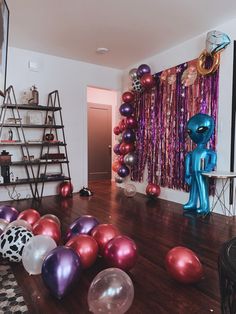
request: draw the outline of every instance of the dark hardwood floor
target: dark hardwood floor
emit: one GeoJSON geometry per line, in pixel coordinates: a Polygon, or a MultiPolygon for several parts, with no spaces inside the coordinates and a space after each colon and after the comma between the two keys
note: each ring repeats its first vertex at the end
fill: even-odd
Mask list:
{"type": "MultiPolygon", "coordinates": [[[[126,198],[122,190],[109,182],[93,182],[89,186],[94,193],[92,197],[86,198],[75,194],[72,198],[62,200],[56,197],[44,197],[41,204],[32,202],[31,200],[11,202],[18,210],[23,210],[33,206],[42,214],[51,213],[58,216],[62,224],[62,231],[64,235],[68,225],[77,217],[84,214],[90,214],[99,219],[101,223],[111,223],[118,227],[122,233],[132,238],[138,246],[139,256],[137,264],[129,273],[134,285],[135,293],[135,299],[128,313],[150,314],[155,313],[172,313],[189,314],[220,313],[220,301],[217,264],[218,253],[222,244],[236,235],[236,228],[234,219],[215,214],[204,219],[189,215],[183,216],[182,205],[161,200],[150,200],[144,195],[138,194],[133,198],[126,198]],[[172,247],[181,245],[188,247],[196,252],[203,264],[205,276],[199,283],[192,285],[184,285],[174,281],[166,272],[164,262],[165,256],[172,247]]],[[[21,264],[11,264],[19,284],[23,290],[25,300],[31,313],[59,314],[64,313],[88,313],[87,295],[90,284],[97,273],[106,267],[99,259],[94,266],[88,270],[84,271],[78,282],[67,296],[60,301],[51,296],[49,292],[45,287],[40,276],[29,276],[21,264]]]]}

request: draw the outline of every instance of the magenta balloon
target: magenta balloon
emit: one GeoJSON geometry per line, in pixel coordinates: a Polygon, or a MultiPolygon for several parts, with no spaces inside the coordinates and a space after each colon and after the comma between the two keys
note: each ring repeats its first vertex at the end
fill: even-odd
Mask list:
{"type": "Polygon", "coordinates": [[[135,243],[133,240],[126,236],[117,236],[108,242],[105,247],[104,251],[104,255],[103,255],[107,264],[111,267],[115,267],[119,268],[123,270],[128,270],[132,268],[135,264],[138,256],[137,252],[137,248],[135,243]]]}
{"type": "Polygon", "coordinates": [[[11,222],[15,220],[16,220],[19,214],[19,213],[15,208],[8,205],[4,205],[0,206],[0,218],[9,221],[7,222],[11,222]]]}
{"type": "Polygon", "coordinates": [[[99,221],[94,217],[90,215],[84,215],[78,218],[70,225],[66,235],[66,242],[74,236],[80,234],[90,234],[90,233],[94,227],[96,227],[99,223],[99,221]]]}

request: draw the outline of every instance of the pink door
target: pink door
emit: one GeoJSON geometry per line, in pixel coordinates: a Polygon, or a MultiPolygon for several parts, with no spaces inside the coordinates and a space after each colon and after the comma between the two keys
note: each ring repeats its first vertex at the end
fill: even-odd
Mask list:
{"type": "Polygon", "coordinates": [[[111,106],[89,103],[88,106],[88,180],[98,180],[111,179],[111,136],[112,132],[111,127],[112,126],[111,119],[111,106]]]}

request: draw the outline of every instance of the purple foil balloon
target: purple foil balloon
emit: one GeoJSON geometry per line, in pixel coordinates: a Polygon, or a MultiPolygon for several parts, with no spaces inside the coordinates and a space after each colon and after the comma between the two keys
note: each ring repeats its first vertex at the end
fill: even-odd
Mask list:
{"type": "Polygon", "coordinates": [[[144,74],[148,74],[152,72],[151,71],[150,67],[146,64],[143,64],[139,66],[137,72],[138,77],[141,78],[144,74]]]}
{"type": "Polygon", "coordinates": [[[121,154],[120,151],[120,144],[115,144],[113,148],[113,150],[116,155],[120,155],[121,154]]]}
{"type": "Polygon", "coordinates": [[[123,134],[123,141],[126,143],[133,143],[135,140],[135,135],[134,131],[130,130],[132,129],[127,129],[123,134]]]}
{"type": "Polygon", "coordinates": [[[59,246],[51,251],[44,260],[42,267],[42,277],[45,284],[54,296],[60,299],[65,295],[74,283],[79,276],[82,267],[80,259],[78,255],[70,248],[59,246]]]}
{"type": "Polygon", "coordinates": [[[15,208],[8,205],[4,205],[0,206],[0,218],[9,221],[7,222],[11,222],[15,220],[16,220],[19,214],[19,213],[15,208]]]}
{"type": "Polygon", "coordinates": [[[130,117],[134,112],[134,108],[132,104],[130,103],[124,103],[120,106],[119,110],[121,115],[128,117],[130,117]]]}
{"type": "Polygon", "coordinates": [[[122,165],[118,170],[118,172],[117,172],[119,176],[123,178],[129,175],[130,171],[128,167],[126,165],[122,165]]]}
{"type": "Polygon", "coordinates": [[[80,234],[90,234],[90,233],[94,227],[96,227],[99,223],[99,222],[95,217],[88,215],[84,215],[78,218],[70,225],[66,235],[66,241],[67,241],[74,236],[80,234]]]}

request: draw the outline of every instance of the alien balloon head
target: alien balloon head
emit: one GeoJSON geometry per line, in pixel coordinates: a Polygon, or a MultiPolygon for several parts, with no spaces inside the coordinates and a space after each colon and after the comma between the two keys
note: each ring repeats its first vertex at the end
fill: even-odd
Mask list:
{"type": "Polygon", "coordinates": [[[206,144],[209,140],[213,133],[214,129],[214,119],[210,116],[206,114],[199,113],[190,118],[187,124],[187,131],[190,137],[193,141],[194,143],[199,144],[206,144]]]}

